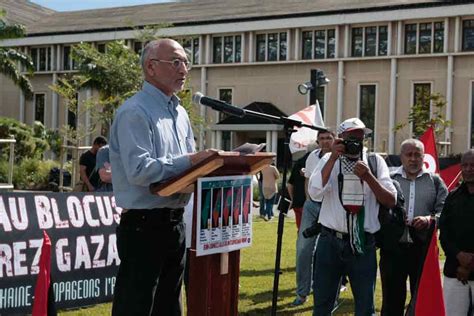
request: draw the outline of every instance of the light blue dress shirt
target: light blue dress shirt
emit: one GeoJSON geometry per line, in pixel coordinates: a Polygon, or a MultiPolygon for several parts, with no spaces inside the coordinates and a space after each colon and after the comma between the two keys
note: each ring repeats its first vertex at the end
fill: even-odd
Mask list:
{"type": "Polygon", "coordinates": [[[194,138],[188,115],[185,110],[179,103],[179,99],[174,95],[169,97],[145,80],[142,90],[123,103],[117,111],[111,128],[110,143],[110,159],[112,167],[112,182],[117,206],[127,209],[175,208],[182,207],[187,204],[190,194],[177,194],[167,197],[160,197],[149,192],[149,187],[151,183],[163,181],[180,174],[192,166],[188,154],[195,151],[194,138]]]}

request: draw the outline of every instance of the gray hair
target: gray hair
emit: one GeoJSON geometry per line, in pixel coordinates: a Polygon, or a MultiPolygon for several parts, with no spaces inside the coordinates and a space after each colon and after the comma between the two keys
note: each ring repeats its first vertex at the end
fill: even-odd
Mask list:
{"type": "Polygon", "coordinates": [[[148,42],[143,49],[141,54],[140,61],[141,66],[143,71],[145,70],[145,63],[148,59],[153,48],[158,45],[158,40],[154,40],[149,42],[148,42]]]}
{"type": "Polygon", "coordinates": [[[425,151],[424,145],[420,140],[411,138],[413,139],[407,139],[402,142],[400,148],[400,152],[403,152],[405,148],[406,147],[411,145],[417,148],[423,152],[425,151]]]}
{"type": "Polygon", "coordinates": [[[462,154],[461,161],[462,164],[468,157],[473,156],[474,156],[474,148],[472,148],[466,151],[466,152],[462,154]]]}

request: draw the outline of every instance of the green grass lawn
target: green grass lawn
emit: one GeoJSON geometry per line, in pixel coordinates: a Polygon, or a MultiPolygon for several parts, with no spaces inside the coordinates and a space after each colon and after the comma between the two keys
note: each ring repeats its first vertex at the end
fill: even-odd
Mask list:
{"type": "MultiPolygon", "coordinates": [[[[271,311],[272,293],[273,284],[278,221],[276,216],[272,222],[266,222],[259,218],[254,217],[253,238],[253,246],[242,250],[241,255],[240,291],[239,300],[239,315],[269,315],[271,311]]],[[[286,218],[284,229],[281,263],[282,273],[280,277],[278,301],[278,315],[311,315],[313,301],[311,297],[304,305],[292,308],[291,303],[295,296],[295,277],[296,227],[294,218],[286,218]]],[[[60,315],[77,316],[95,316],[110,315],[111,303],[73,311],[61,312],[60,315]]],[[[342,303],[335,315],[353,315],[353,301],[350,288],[341,294],[342,303]]],[[[376,310],[380,313],[381,301],[381,290],[380,279],[378,275],[376,289],[376,310]]],[[[442,252],[440,257],[444,258],[442,252]]]]}

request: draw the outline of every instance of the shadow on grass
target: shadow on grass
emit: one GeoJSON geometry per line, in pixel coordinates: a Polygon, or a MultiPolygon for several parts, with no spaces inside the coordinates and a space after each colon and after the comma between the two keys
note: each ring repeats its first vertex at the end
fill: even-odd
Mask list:
{"type": "MultiPolygon", "coordinates": [[[[289,290],[279,290],[278,294],[277,311],[277,315],[312,315],[313,307],[313,302],[311,298],[304,304],[296,307],[291,304],[295,295],[293,290],[287,289],[289,290]]],[[[253,304],[257,305],[267,301],[268,305],[263,307],[254,307],[251,311],[238,313],[241,315],[267,315],[271,314],[272,290],[268,290],[251,295],[247,295],[244,293],[240,293],[239,299],[246,299],[252,301],[253,304]]],[[[338,308],[335,310],[333,315],[353,315],[354,311],[354,301],[352,296],[340,298],[338,308]]]]}
{"type": "MultiPolygon", "coordinates": [[[[274,267],[271,267],[271,268],[263,270],[251,270],[249,269],[240,271],[240,277],[253,277],[258,276],[273,275],[274,273],[274,267]]],[[[289,273],[295,273],[296,269],[295,267],[291,267],[287,268],[281,269],[282,274],[289,273]]]]}

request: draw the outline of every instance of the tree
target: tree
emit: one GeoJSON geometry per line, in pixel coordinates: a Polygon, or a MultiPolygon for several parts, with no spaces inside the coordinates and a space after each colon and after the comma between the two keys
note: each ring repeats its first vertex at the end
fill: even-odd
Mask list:
{"type": "MultiPolygon", "coordinates": [[[[28,99],[32,98],[33,94],[32,86],[27,75],[26,75],[21,72],[22,67],[28,71],[30,76],[32,74],[34,69],[33,64],[29,56],[22,53],[12,48],[0,47],[0,73],[11,79],[23,92],[28,99]]],[[[8,24],[5,18],[6,10],[0,10],[0,41],[15,38],[24,37],[26,33],[25,26],[18,24],[8,24]]]]}
{"type": "MultiPolygon", "coordinates": [[[[107,135],[116,109],[128,98],[137,92],[143,84],[143,76],[138,55],[121,41],[113,41],[106,44],[105,52],[99,52],[96,47],[88,43],[81,43],[72,47],[72,57],[76,63],[78,72],[69,77],[61,78],[56,85],[50,87],[56,92],[62,96],[70,106],[70,111],[76,111],[77,107],[75,96],[81,89],[91,88],[98,92],[99,96],[85,101],[82,108],[89,111],[93,124],[92,129],[96,129],[97,123],[102,126],[101,135],[107,135]]],[[[188,88],[177,94],[181,99],[183,105],[186,109],[194,126],[202,124],[203,120],[198,114],[191,101],[191,94],[188,88]]],[[[78,140],[87,133],[94,132],[92,130],[79,133],[78,129],[75,134],[69,131],[69,135],[74,137],[78,140]]],[[[150,40],[149,35],[142,37],[150,40]]]]}
{"type": "Polygon", "coordinates": [[[409,124],[413,124],[413,133],[415,137],[420,137],[431,125],[434,129],[437,136],[441,135],[445,130],[445,129],[451,125],[451,121],[444,119],[444,108],[446,105],[446,101],[440,93],[436,93],[432,94],[428,93],[420,93],[417,98],[416,103],[411,108],[406,122],[396,124],[393,131],[398,131],[400,130],[409,124]]]}

